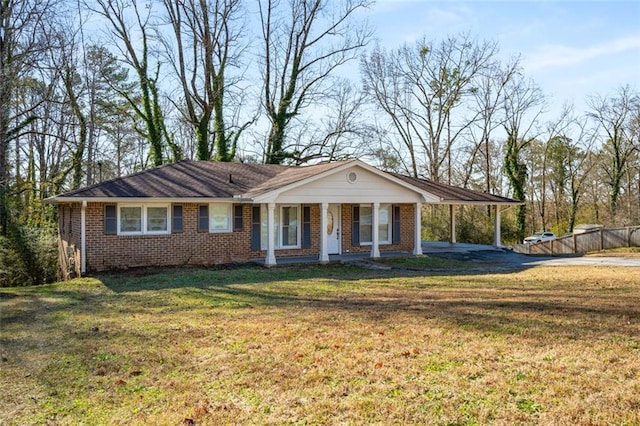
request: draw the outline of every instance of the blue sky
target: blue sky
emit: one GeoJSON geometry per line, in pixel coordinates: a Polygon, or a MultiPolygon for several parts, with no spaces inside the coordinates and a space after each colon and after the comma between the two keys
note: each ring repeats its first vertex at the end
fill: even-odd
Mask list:
{"type": "Polygon", "coordinates": [[[406,42],[412,42],[422,37],[439,40],[445,36],[469,32],[473,38],[498,41],[500,54],[505,59],[521,54],[521,63],[527,76],[531,77],[542,89],[549,101],[551,111],[558,110],[565,101],[574,102],[577,112],[584,112],[586,95],[598,93],[602,95],[613,94],[621,85],[628,85],[640,91],[640,0],[616,1],[474,1],[378,0],[370,11],[368,19],[381,46],[395,48],[406,42]]]}

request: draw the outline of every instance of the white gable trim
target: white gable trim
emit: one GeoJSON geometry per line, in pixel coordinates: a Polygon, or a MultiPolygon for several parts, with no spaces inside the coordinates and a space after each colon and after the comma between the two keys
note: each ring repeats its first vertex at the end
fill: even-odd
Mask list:
{"type": "Polygon", "coordinates": [[[359,160],[354,160],[346,162],[342,165],[310,177],[253,197],[253,202],[260,203],[276,202],[279,196],[284,193],[335,174],[343,172],[354,167],[359,167],[379,177],[413,192],[421,196],[424,203],[438,203],[442,201],[439,197],[427,192],[404,181],[388,174],[359,160]]]}

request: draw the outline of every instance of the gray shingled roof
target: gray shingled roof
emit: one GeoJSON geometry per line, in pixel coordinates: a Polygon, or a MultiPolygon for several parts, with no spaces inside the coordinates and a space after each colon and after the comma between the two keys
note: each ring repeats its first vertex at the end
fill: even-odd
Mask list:
{"type": "Polygon", "coordinates": [[[184,160],[139,172],[128,176],[112,179],[87,187],[65,193],[53,198],[101,198],[105,197],[118,198],[232,198],[236,196],[244,196],[248,193],[257,194],[278,188],[302,180],[345,163],[341,162],[301,167],[261,164],[231,163],[184,160]]]}
{"type": "Polygon", "coordinates": [[[454,203],[505,204],[523,204],[519,201],[504,197],[463,188],[435,182],[425,179],[415,178],[394,173],[387,173],[438,197],[447,205],[447,202],[454,203]]]}
{"type": "MultiPolygon", "coordinates": [[[[274,165],[183,160],[123,177],[113,179],[53,197],[49,201],[55,202],[67,199],[116,198],[187,198],[191,199],[232,198],[236,197],[251,198],[315,176],[349,163],[349,161],[337,162],[309,166],[297,167],[274,165]]],[[[445,203],[517,204],[520,202],[511,199],[433,182],[392,173],[387,174],[401,180],[417,189],[434,195],[445,203]]]]}

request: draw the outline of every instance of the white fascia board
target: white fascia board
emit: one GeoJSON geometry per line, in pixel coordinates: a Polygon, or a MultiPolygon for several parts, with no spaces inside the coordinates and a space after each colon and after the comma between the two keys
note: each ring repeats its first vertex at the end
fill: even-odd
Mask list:
{"type": "Polygon", "coordinates": [[[86,201],[87,202],[110,203],[197,203],[212,203],[216,202],[239,203],[253,203],[252,199],[240,197],[224,198],[178,198],[156,197],[62,197],[59,196],[46,199],[42,202],[52,204],[62,204],[86,201]]]}
{"type": "Polygon", "coordinates": [[[439,199],[439,201],[430,204],[453,205],[477,205],[481,206],[496,205],[522,205],[526,203],[517,201],[505,201],[501,202],[497,201],[478,201],[446,200],[439,199]]]}
{"type": "Polygon", "coordinates": [[[442,199],[430,193],[424,191],[420,191],[421,196],[422,195],[423,199],[422,203],[429,204],[440,204],[444,201],[442,199]]]}

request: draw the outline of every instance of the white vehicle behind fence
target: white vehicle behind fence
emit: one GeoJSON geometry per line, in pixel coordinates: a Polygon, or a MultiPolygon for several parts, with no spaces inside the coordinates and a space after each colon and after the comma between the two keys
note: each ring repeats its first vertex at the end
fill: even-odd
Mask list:
{"type": "Polygon", "coordinates": [[[528,237],[524,239],[524,244],[532,244],[539,243],[545,241],[555,240],[556,239],[556,235],[554,233],[550,232],[540,232],[528,237]]]}

